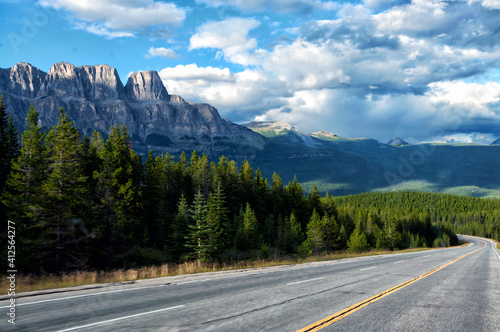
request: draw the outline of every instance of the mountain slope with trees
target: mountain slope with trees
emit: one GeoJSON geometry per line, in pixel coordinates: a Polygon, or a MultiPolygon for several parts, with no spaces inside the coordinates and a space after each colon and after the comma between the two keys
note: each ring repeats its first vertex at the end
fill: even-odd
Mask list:
{"type": "Polygon", "coordinates": [[[113,126],[106,140],[97,132],[82,138],[64,111],[60,110],[58,123],[46,134],[38,124],[38,113],[32,106],[28,115],[28,125],[21,138],[22,144],[20,150],[13,152],[11,167],[2,195],[8,218],[17,224],[18,268],[25,273],[62,273],[77,269],[104,270],[151,265],[195,259],[203,262],[275,257],[282,255],[309,255],[340,250],[360,251],[372,248],[398,249],[418,247],[437,247],[457,244],[456,231],[499,238],[499,201],[424,193],[381,193],[342,197],[324,196],[314,187],[306,194],[296,177],[286,185],[276,172],[268,180],[246,160],[240,164],[223,156],[216,163],[194,151],[189,158],[183,152],[178,159],[166,154],[155,157],[151,151],[145,161],[133,150],[126,127],[113,126]]]}

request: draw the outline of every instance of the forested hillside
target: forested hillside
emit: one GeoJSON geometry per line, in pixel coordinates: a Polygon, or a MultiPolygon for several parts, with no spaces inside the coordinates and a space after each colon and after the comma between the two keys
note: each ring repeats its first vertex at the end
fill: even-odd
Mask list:
{"type": "Polygon", "coordinates": [[[333,200],[337,206],[349,209],[371,211],[376,214],[389,215],[393,218],[407,222],[419,216],[424,216],[426,220],[442,225],[447,229],[451,229],[458,233],[491,238],[500,241],[500,199],[486,199],[463,196],[441,194],[410,191],[383,193],[370,193],[348,196],[337,197],[333,200]]]}
{"type": "MultiPolygon", "coordinates": [[[[59,273],[78,269],[103,270],[134,267],[189,260],[212,261],[228,261],[240,259],[278,257],[282,255],[308,255],[346,249],[356,251],[377,248],[395,249],[455,245],[457,241],[454,230],[471,234],[498,236],[498,201],[478,200],[448,196],[415,193],[377,194],[343,197],[321,197],[315,187],[306,195],[297,178],[285,185],[277,173],[268,181],[246,161],[240,165],[222,155],[217,164],[194,151],[190,157],[183,154],[177,160],[169,155],[155,156],[150,152],[145,162],[135,153],[126,128],[113,126],[106,141],[96,132],[90,137],[82,137],[61,108],[58,123],[45,134],[38,125],[37,112],[32,106],[28,115],[28,127],[22,135],[19,151],[12,144],[8,154],[2,154],[2,163],[12,160],[10,171],[3,186],[2,202],[8,217],[16,224],[17,267],[25,273],[59,273]]],[[[12,140],[15,133],[6,121],[2,121],[2,141],[12,140]]],[[[2,176],[7,173],[2,167],[2,176]]]]}

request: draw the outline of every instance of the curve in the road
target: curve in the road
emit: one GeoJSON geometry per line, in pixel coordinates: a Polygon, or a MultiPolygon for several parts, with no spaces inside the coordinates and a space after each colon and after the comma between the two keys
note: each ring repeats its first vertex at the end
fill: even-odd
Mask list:
{"type": "MultiPolygon", "coordinates": [[[[318,331],[329,325],[330,325],[368,305],[377,301],[397,291],[430,275],[449,266],[454,263],[486,247],[486,243],[483,241],[483,246],[480,248],[457,258],[449,262],[423,274],[373,296],[336,313],[297,331],[298,332],[309,332],[318,331]]],[[[498,253],[496,252],[498,257],[498,253]]]]}

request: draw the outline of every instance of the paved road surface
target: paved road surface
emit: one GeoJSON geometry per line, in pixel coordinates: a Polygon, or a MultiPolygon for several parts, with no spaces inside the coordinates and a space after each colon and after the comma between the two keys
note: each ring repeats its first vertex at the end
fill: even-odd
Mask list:
{"type": "Polygon", "coordinates": [[[259,331],[295,331],[299,330],[350,331],[500,331],[500,256],[490,241],[463,236],[472,243],[465,247],[401,254],[387,255],[273,268],[172,277],[141,281],[133,284],[108,286],[97,289],[22,297],[17,299],[15,327],[7,323],[8,300],[0,300],[0,331],[259,331]],[[338,313],[349,307],[353,309],[340,319],[338,313]],[[383,292],[397,286],[397,290],[383,297],[383,292]],[[363,307],[365,300],[375,296],[374,301],[363,307]]]}

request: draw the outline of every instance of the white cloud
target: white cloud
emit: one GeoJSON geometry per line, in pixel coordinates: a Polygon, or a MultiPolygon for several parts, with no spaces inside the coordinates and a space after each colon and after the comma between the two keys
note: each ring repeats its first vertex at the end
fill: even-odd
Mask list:
{"type": "Polygon", "coordinates": [[[186,13],[184,9],[178,8],[175,4],[162,2],[151,0],[88,0],[84,1],[70,0],[40,0],[38,3],[44,6],[69,12],[77,28],[84,29],[92,33],[110,38],[130,36],[141,34],[151,37],[165,37],[171,34],[172,28],[181,24],[185,17],[186,13]]]}
{"type": "MultiPolygon", "coordinates": [[[[169,90],[195,101],[212,103],[224,115],[230,114],[233,121],[256,119],[261,120],[278,120],[288,122],[305,132],[325,130],[347,137],[371,137],[384,141],[397,136],[412,138],[414,142],[435,137],[455,137],[480,142],[487,141],[494,132],[500,132],[500,81],[496,84],[491,77],[480,83],[466,83],[466,79],[478,77],[499,67],[500,61],[500,22],[492,10],[476,5],[472,9],[467,2],[445,2],[437,0],[414,0],[410,3],[403,0],[366,0],[364,5],[344,4],[332,20],[310,21],[293,30],[297,36],[294,40],[265,49],[259,48],[255,39],[249,37],[249,32],[259,26],[259,22],[253,19],[232,18],[221,22],[210,22],[200,27],[190,42],[190,49],[209,48],[217,49],[226,61],[250,67],[240,72],[232,72],[227,68],[198,67],[194,65],[166,68],[162,73],[162,77],[169,90]],[[375,7],[384,11],[372,12],[375,7]]],[[[210,1],[212,5],[224,5],[224,1],[210,1]]],[[[247,6],[258,6],[258,1],[247,6]]]]}
{"type": "Polygon", "coordinates": [[[454,19],[454,15],[447,15],[446,10],[447,3],[442,1],[414,0],[409,4],[394,7],[389,10],[373,16],[380,30],[389,33],[411,31],[417,31],[424,32],[441,27],[454,19]]]}
{"type": "Polygon", "coordinates": [[[483,7],[490,9],[500,9],[500,0],[469,0],[469,4],[470,3],[480,2],[483,7]]]}
{"type": "Polygon", "coordinates": [[[324,45],[316,45],[301,41],[298,41],[290,45],[280,45],[275,48],[273,52],[264,57],[263,68],[277,75],[280,80],[299,90],[307,89],[332,88],[340,86],[351,82],[351,78],[342,71],[342,59],[324,45]]]}
{"type": "Polygon", "coordinates": [[[178,57],[178,55],[172,49],[168,49],[163,47],[157,48],[151,47],[146,55],[146,58],[159,57],[165,58],[169,58],[173,59],[178,57]]]}
{"type": "Polygon", "coordinates": [[[240,119],[251,119],[246,113],[262,112],[262,110],[276,107],[282,104],[280,98],[286,95],[286,88],[282,82],[271,80],[266,73],[260,70],[247,70],[237,73],[233,73],[227,68],[199,67],[195,64],[181,65],[171,68],[166,68],[160,71],[160,75],[167,89],[171,93],[180,95],[187,100],[195,102],[205,102],[210,103],[219,109],[223,116],[237,109],[240,113],[240,119]]]}
{"type": "Polygon", "coordinates": [[[252,64],[247,53],[257,47],[257,40],[254,38],[248,39],[249,31],[258,27],[261,23],[254,19],[247,19],[234,17],[218,22],[209,22],[204,24],[197,29],[197,33],[190,38],[190,43],[189,50],[204,48],[220,49],[224,57],[229,61],[244,65],[252,64]]]}
{"type": "Polygon", "coordinates": [[[339,6],[336,2],[315,0],[255,0],[251,1],[245,0],[195,0],[199,3],[203,3],[212,7],[227,6],[231,6],[246,12],[260,12],[268,10],[282,13],[289,12],[299,14],[308,14],[317,10],[333,10],[338,8],[339,6]]]}
{"type": "Polygon", "coordinates": [[[480,118],[489,118],[493,120],[500,116],[500,84],[496,82],[489,82],[484,84],[472,83],[466,83],[462,81],[450,81],[446,82],[436,82],[429,85],[431,90],[428,94],[432,103],[439,104],[442,109],[448,109],[453,108],[463,119],[480,118]]]}

